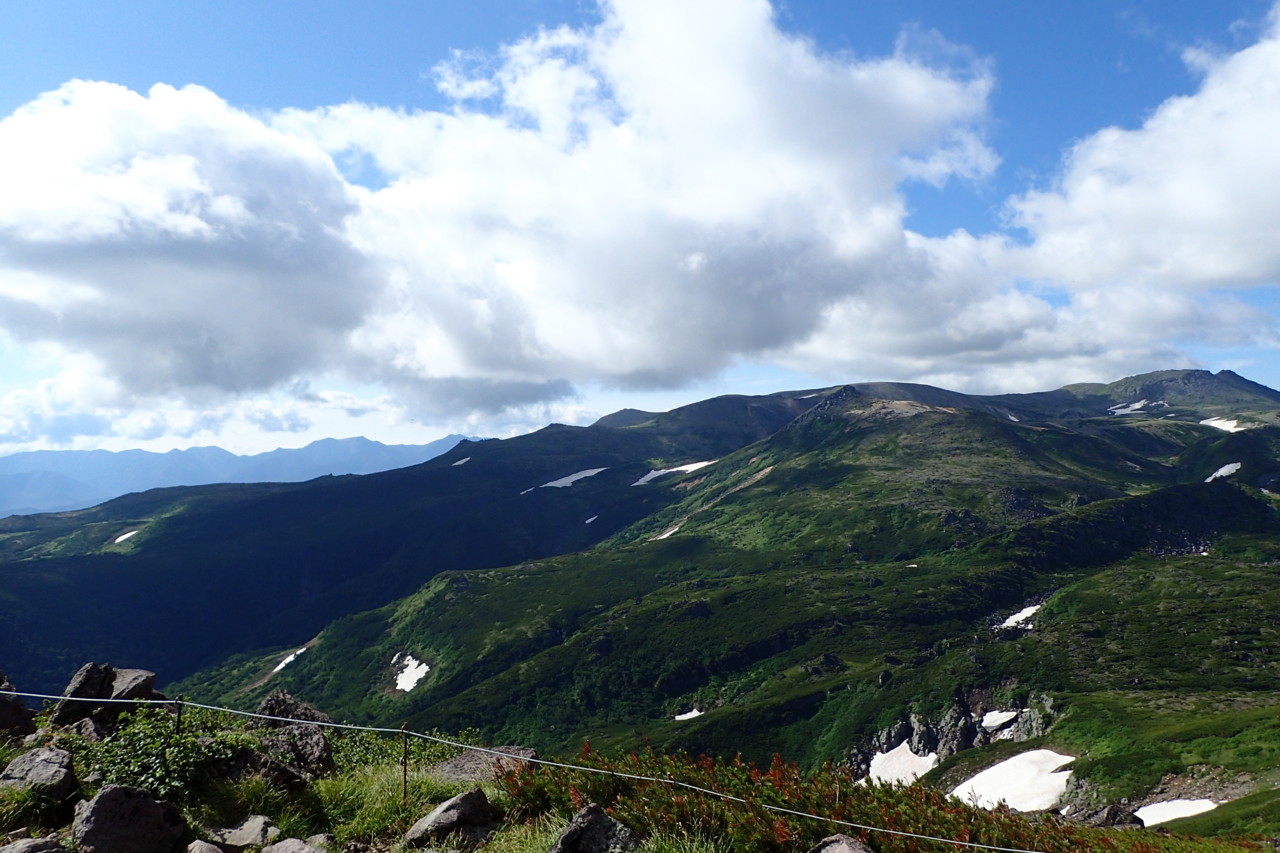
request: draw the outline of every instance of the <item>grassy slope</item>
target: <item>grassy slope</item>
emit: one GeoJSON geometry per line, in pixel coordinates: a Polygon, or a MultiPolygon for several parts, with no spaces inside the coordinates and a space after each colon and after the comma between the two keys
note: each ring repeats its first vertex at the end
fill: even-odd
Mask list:
{"type": "MultiPolygon", "coordinates": [[[[1264,499],[1228,481],[1200,482],[1226,461],[1245,461],[1244,479],[1275,469],[1271,432],[1234,435],[1156,419],[1090,422],[1081,429],[1024,425],[979,414],[860,403],[801,423],[699,472],[662,481],[670,504],[595,550],[509,568],[439,577],[410,598],[331,626],[314,648],[264,686],[289,686],[321,705],[358,717],[453,727],[479,725],[491,738],[569,752],[584,735],[598,744],[652,743],[764,760],[774,751],[808,763],[839,757],[868,734],[913,710],[938,714],[954,694],[987,687],[1012,700],[1051,690],[1068,711],[1045,743],[1079,756],[1076,773],[1107,798],[1135,796],[1189,763],[1205,763],[1273,785],[1263,766],[1274,759],[1280,733],[1259,722],[1280,700],[1273,691],[1280,650],[1263,614],[1274,611],[1275,514],[1264,499]],[[408,696],[392,689],[392,656],[407,651],[432,664],[432,674],[408,696]],[[990,626],[1032,598],[1048,600],[1034,632],[1010,635],[990,626]],[[710,713],[682,723],[672,717],[696,705],[710,713]],[[661,542],[650,538],[678,524],[681,532],[661,542]],[[1196,712],[1178,709],[1169,696],[1181,696],[1196,712]]],[[[279,660],[275,654],[223,675],[222,697],[250,701],[234,689],[279,660]]]]}

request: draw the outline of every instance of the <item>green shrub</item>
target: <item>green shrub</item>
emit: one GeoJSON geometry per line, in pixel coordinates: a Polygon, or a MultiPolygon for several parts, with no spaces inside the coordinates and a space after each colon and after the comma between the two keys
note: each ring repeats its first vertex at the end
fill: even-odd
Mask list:
{"type": "MultiPolygon", "coordinates": [[[[405,743],[399,734],[361,730],[332,730],[329,735],[335,766],[339,772],[389,764],[401,764],[404,755],[405,743]]],[[[410,735],[407,740],[409,766],[420,767],[442,762],[462,752],[462,748],[410,735]]],[[[433,729],[425,734],[473,746],[479,743],[479,733],[473,729],[454,735],[445,735],[433,729]]]]}
{"type": "Polygon", "coordinates": [[[181,803],[192,801],[217,778],[245,736],[236,730],[228,731],[221,716],[195,709],[183,713],[181,728],[176,714],[162,707],[147,705],[121,715],[115,732],[99,743],[86,743],[75,750],[79,764],[78,773],[82,779],[90,773],[97,773],[104,783],[135,786],[146,789],[159,797],[181,803]]]}

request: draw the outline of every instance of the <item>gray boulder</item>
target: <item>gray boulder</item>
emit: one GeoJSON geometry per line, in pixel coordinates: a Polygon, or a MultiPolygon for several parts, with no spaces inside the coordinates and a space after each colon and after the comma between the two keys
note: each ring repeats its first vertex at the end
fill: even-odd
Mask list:
{"type": "Polygon", "coordinates": [[[40,747],[15,757],[0,775],[0,787],[22,790],[33,790],[56,802],[63,802],[75,791],[77,783],[74,772],[72,755],[67,751],[54,747],[40,747]]]}
{"type": "Polygon", "coordinates": [[[323,851],[301,840],[294,838],[289,838],[267,846],[262,849],[261,853],[323,853],[323,851]]]}
{"type": "Polygon", "coordinates": [[[410,848],[422,848],[430,841],[442,838],[454,832],[460,832],[478,839],[493,825],[498,816],[482,789],[477,788],[466,792],[442,803],[426,816],[417,821],[405,836],[404,845],[410,848]]]}
{"type": "Polygon", "coordinates": [[[170,853],[186,830],[185,822],[176,808],[170,803],[156,799],[150,792],[135,787],[108,785],[90,800],[77,803],[72,829],[72,839],[79,853],[170,853]]]}
{"type": "Polygon", "coordinates": [[[250,718],[248,725],[254,728],[284,728],[297,722],[328,723],[333,722],[327,715],[283,690],[277,690],[264,698],[255,711],[259,714],[280,719],[269,720],[250,718]]]}
{"type": "Polygon", "coordinates": [[[823,839],[808,853],[873,853],[872,849],[862,842],[844,834],[836,834],[823,839]]]}
{"type": "Polygon", "coordinates": [[[0,846],[0,853],[66,853],[66,849],[59,842],[55,836],[37,839],[24,839],[0,846]]]}
{"type": "Polygon", "coordinates": [[[186,847],[186,853],[224,853],[223,849],[216,845],[207,841],[201,840],[194,840],[186,847]]]}
{"type": "Polygon", "coordinates": [[[214,841],[225,849],[240,850],[251,847],[262,847],[275,841],[280,836],[280,831],[269,817],[261,815],[252,815],[233,828],[209,833],[214,841]]]}
{"type": "Polygon", "coordinates": [[[289,725],[279,730],[279,733],[264,739],[263,744],[268,752],[284,763],[311,776],[320,776],[333,770],[334,764],[331,747],[323,729],[314,725],[289,725]]]}
{"type": "Polygon", "coordinates": [[[87,718],[95,718],[110,724],[129,707],[116,701],[92,701],[97,700],[165,700],[164,696],[154,689],[156,675],[152,672],[138,669],[116,669],[107,664],[87,663],[77,671],[63,692],[63,697],[55,707],[49,722],[56,727],[69,726],[87,718]]]}
{"type": "Polygon", "coordinates": [[[115,670],[107,664],[86,663],[72,677],[50,717],[50,724],[56,727],[71,725],[79,720],[90,716],[98,706],[90,700],[108,698],[111,694],[111,686],[115,670]]]}
{"type": "Polygon", "coordinates": [[[111,692],[108,698],[115,700],[131,700],[164,698],[155,691],[156,674],[147,670],[135,669],[116,669],[114,673],[111,685],[111,692]]]}
{"type": "Polygon", "coordinates": [[[537,758],[537,751],[531,748],[516,746],[497,746],[491,748],[493,752],[482,752],[475,750],[465,750],[458,755],[432,766],[430,770],[433,776],[447,782],[481,782],[492,781],[501,773],[519,768],[527,763],[524,759],[537,758]],[[495,756],[495,752],[503,754],[495,756]]]}
{"type": "Polygon", "coordinates": [[[22,738],[35,733],[34,712],[23,704],[20,698],[15,695],[15,688],[0,671],[0,736],[7,736],[13,738],[22,738]]]}
{"type": "Polygon", "coordinates": [[[576,814],[549,851],[549,853],[628,853],[639,848],[639,839],[632,830],[605,814],[598,804],[590,803],[576,814]]]}

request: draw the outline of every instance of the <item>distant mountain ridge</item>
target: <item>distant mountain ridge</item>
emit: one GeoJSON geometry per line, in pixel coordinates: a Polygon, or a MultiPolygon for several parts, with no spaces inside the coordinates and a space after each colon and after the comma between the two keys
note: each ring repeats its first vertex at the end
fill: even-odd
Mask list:
{"type": "Polygon", "coordinates": [[[217,447],[197,447],[160,453],[140,450],[112,451],[31,451],[0,457],[0,516],[83,509],[122,495],[162,487],[207,485],[218,483],[300,482],[327,475],[368,474],[419,464],[452,449],[465,436],[451,435],[423,445],[388,445],[362,437],[318,440],[298,449],[279,449],[254,455],[238,455],[217,447]]]}

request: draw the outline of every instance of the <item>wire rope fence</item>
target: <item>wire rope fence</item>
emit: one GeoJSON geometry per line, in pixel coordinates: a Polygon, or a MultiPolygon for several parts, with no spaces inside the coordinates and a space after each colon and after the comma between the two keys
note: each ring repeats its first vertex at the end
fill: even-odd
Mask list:
{"type": "MultiPolygon", "coordinates": [[[[509,779],[517,779],[522,769],[532,766],[569,774],[585,774],[662,787],[674,793],[685,791],[724,803],[734,803],[744,807],[800,820],[818,822],[829,827],[963,849],[994,851],[998,853],[1044,853],[1040,848],[1001,845],[893,828],[869,822],[854,821],[766,800],[775,769],[763,773],[748,765],[738,764],[740,768],[751,767],[746,778],[762,788],[759,796],[741,796],[725,790],[665,775],[628,772],[605,766],[594,766],[583,757],[577,764],[509,752],[431,733],[413,731],[404,726],[393,728],[295,718],[229,708],[191,701],[184,699],[110,699],[5,691],[8,695],[51,702],[84,702],[96,705],[165,706],[174,710],[174,728],[181,733],[184,707],[276,724],[317,726],[342,732],[373,733],[399,739],[404,797],[408,798],[410,753],[409,744],[411,739],[442,745],[461,752],[467,751],[492,757],[499,772],[505,770],[509,779]]],[[[569,791],[575,791],[573,782],[568,782],[569,791]]],[[[837,786],[835,799],[841,797],[837,786]]]]}

